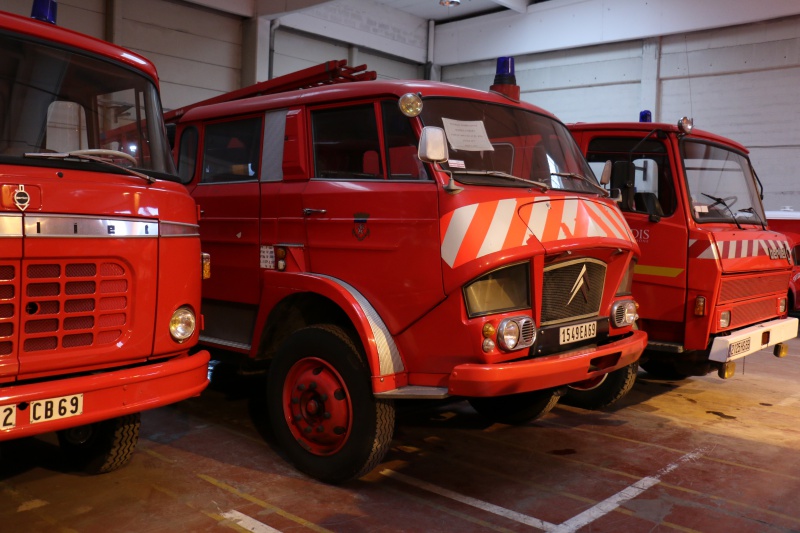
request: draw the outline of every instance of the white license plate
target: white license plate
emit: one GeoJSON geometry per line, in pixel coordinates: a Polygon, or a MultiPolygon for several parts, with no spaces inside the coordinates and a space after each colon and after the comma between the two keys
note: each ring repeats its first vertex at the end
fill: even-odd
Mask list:
{"type": "Polygon", "coordinates": [[[589,322],[581,324],[561,327],[559,344],[562,345],[576,342],[587,339],[596,337],[597,331],[597,322],[589,322]]]}
{"type": "Polygon", "coordinates": [[[3,406],[0,406],[0,430],[14,428],[16,425],[16,405],[7,405],[3,406]]]}
{"type": "Polygon", "coordinates": [[[83,410],[83,394],[72,395],[54,398],[32,401],[29,407],[30,424],[32,424],[55,420],[72,417],[82,414],[83,410]]]}
{"type": "Polygon", "coordinates": [[[751,345],[750,338],[746,338],[732,343],[729,347],[729,356],[735,356],[746,352],[750,350],[751,345]]]}

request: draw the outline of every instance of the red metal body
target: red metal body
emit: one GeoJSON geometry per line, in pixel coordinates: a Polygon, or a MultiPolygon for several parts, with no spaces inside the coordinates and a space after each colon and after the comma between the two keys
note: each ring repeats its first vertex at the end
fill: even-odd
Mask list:
{"type": "Polygon", "coordinates": [[[201,256],[196,205],[180,184],[151,177],[165,177],[175,170],[170,160],[158,98],[156,69],[148,60],[116,46],[45,23],[0,12],[4,55],[1,90],[5,100],[0,117],[0,337],[0,441],[113,419],[197,395],[207,384],[208,351],[196,349],[200,325],[201,256]],[[197,315],[198,331],[178,342],[170,333],[170,322],[181,307],[197,315]],[[125,146],[109,145],[105,133],[114,127],[112,115],[139,130],[125,146]],[[128,94],[136,96],[142,107],[123,103],[128,94]],[[24,92],[33,86],[42,91],[34,96],[24,92]],[[102,77],[87,74],[103,70],[102,77]]]}
{"type": "Polygon", "coordinates": [[[782,321],[785,311],[781,309],[792,268],[787,238],[772,227],[767,228],[757,190],[758,185],[744,146],[732,140],[696,129],[685,135],[675,125],[644,123],[577,123],[569,126],[583,153],[598,172],[605,161],[634,162],[628,187],[635,187],[628,206],[623,198],[623,212],[641,248],[642,256],[635,269],[634,295],[640,304],[640,327],[649,333],[649,345],[645,355],[675,364],[683,374],[703,374],[724,363],[794,337],[797,330],[795,320],[782,321]],[[771,332],[757,342],[741,341],[749,347],[741,353],[730,346],[742,331],[747,337],[751,328],[758,324],[762,332],[771,332]],[[689,163],[686,153],[690,151],[731,154],[728,162],[694,155],[689,163]],[[725,185],[725,178],[734,174],[747,176],[739,183],[725,185]],[[727,344],[720,350],[713,347],[723,341],[727,344]],[[723,324],[726,316],[730,317],[729,324],[723,324]]]}
{"type": "Polygon", "coordinates": [[[785,235],[789,241],[791,247],[794,266],[791,278],[789,283],[788,298],[788,303],[789,311],[794,312],[800,311],[800,280],[800,264],[798,264],[798,258],[800,258],[800,213],[793,211],[767,211],[766,214],[768,224],[770,228],[785,235]]]}

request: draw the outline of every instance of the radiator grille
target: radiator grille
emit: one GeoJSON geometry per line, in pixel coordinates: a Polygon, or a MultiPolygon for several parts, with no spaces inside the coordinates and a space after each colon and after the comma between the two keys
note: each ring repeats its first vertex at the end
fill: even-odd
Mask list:
{"type": "Polygon", "coordinates": [[[549,266],[545,268],[544,274],[541,325],[547,325],[595,316],[599,313],[604,287],[606,268],[605,263],[592,259],[579,259],[549,266]]]}
{"type": "Polygon", "coordinates": [[[15,351],[15,337],[16,333],[14,320],[18,305],[14,300],[18,292],[16,288],[17,282],[17,268],[13,265],[0,265],[0,356],[12,355],[15,351]]]}
{"type": "MultiPolygon", "coordinates": [[[[115,262],[98,261],[74,263],[41,263],[29,264],[23,267],[22,291],[25,297],[22,303],[20,326],[20,341],[23,353],[112,344],[122,336],[123,328],[128,321],[128,292],[130,285],[130,274],[123,265],[115,262]]],[[[14,304],[1,303],[4,285],[0,279],[0,356],[6,350],[13,351],[13,324],[9,323],[3,327],[2,318],[14,313],[14,304]]],[[[4,270],[0,266],[0,278],[4,278],[4,270]]]]}
{"type": "Polygon", "coordinates": [[[779,273],[763,274],[756,276],[751,276],[732,278],[722,278],[719,303],[723,303],[775,293],[786,293],[788,289],[789,279],[790,274],[787,272],[777,272],[779,273]]]}
{"type": "Polygon", "coordinates": [[[747,302],[733,307],[731,314],[731,328],[736,328],[776,318],[777,314],[776,304],[773,298],[754,302],[747,302]]]}

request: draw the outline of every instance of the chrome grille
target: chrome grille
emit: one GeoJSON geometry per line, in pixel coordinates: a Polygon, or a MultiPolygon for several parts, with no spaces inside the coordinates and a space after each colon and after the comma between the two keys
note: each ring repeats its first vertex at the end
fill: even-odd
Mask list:
{"type": "Polygon", "coordinates": [[[592,259],[577,259],[570,261],[559,263],[546,267],[544,273],[541,322],[543,326],[584,318],[598,316],[603,293],[606,271],[606,264],[598,260],[592,259]]]}
{"type": "Polygon", "coordinates": [[[526,318],[519,321],[520,329],[520,343],[526,346],[532,344],[535,334],[535,326],[533,321],[526,318]]]}

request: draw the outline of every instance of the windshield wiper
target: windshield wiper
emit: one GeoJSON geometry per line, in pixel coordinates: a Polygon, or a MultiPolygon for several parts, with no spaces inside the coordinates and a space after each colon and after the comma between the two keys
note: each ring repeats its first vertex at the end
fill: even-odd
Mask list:
{"type": "Polygon", "coordinates": [[[738,229],[743,229],[739,223],[735,215],[727,203],[724,198],[717,197],[701,192],[702,195],[707,197],[715,201],[715,203],[708,207],[713,207],[714,205],[721,204],[727,209],[731,216],[738,229]]]}
{"type": "Polygon", "coordinates": [[[752,206],[751,207],[743,208],[744,209],[739,209],[738,212],[747,212],[752,214],[758,219],[759,223],[762,227],[762,230],[766,230],[766,225],[762,218],[756,212],[752,206]]]}
{"type": "Polygon", "coordinates": [[[551,172],[550,176],[568,177],[582,180],[591,185],[597,189],[601,192],[603,196],[607,197],[609,196],[609,192],[590,178],[580,174],[571,172],[551,172]]]}
{"type": "Polygon", "coordinates": [[[475,170],[464,170],[458,169],[450,170],[455,174],[478,175],[492,176],[495,177],[500,177],[533,185],[538,187],[544,191],[548,191],[551,187],[547,184],[543,182],[525,179],[500,171],[491,171],[485,170],[481,171],[475,170]]]}
{"type": "MultiPolygon", "coordinates": [[[[150,183],[155,183],[157,179],[142,173],[116,164],[101,155],[94,155],[86,151],[30,153],[25,153],[24,156],[29,158],[50,159],[63,159],[72,158],[85,160],[100,163],[146,180],[150,183]]],[[[123,152],[107,150],[98,150],[98,154],[109,155],[113,155],[109,152],[114,152],[114,155],[119,154],[126,159],[133,157],[123,152]]]]}

